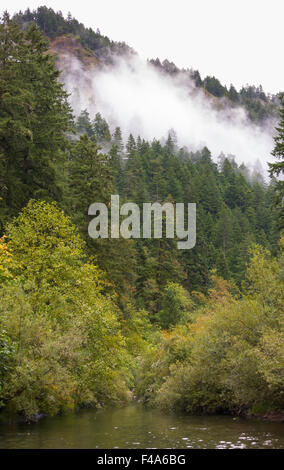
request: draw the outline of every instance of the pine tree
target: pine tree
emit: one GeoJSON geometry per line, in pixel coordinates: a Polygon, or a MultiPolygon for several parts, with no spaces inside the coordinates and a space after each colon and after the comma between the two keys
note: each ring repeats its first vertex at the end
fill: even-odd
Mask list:
{"type": "MultiPolygon", "coordinates": [[[[269,163],[270,170],[270,177],[276,176],[277,177],[284,173],[284,94],[282,94],[280,98],[280,122],[276,128],[277,134],[275,138],[275,146],[272,155],[281,161],[273,163],[269,163]]],[[[275,204],[277,212],[279,216],[278,223],[279,228],[282,229],[284,228],[284,180],[275,181],[275,204]]]]}
{"type": "Polygon", "coordinates": [[[118,146],[114,143],[111,147],[110,152],[109,150],[110,164],[112,169],[112,173],[114,177],[116,189],[120,194],[122,182],[122,163],[119,152],[118,146]]]}
{"type": "Polygon", "coordinates": [[[132,134],[130,134],[126,144],[126,154],[128,158],[136,153],[137,149],[135,140],[132,134]]]}
{"type": "Polygon", "coordinates": [[[112,144],[117,146],[118,153],[121,159],[123,158],[123,154],[124,148],[122,136],[120,127],[118,126],[117,126],[112,136],[112,144]]]}
{"type": "Polygon", "coordinates": [[[6,13],[0,26],[0,94],[1,98],[0,117],[0,214],[2,223],[17,213],[27,202],[31,198],[40,198],[60,200],[62,196],[63,178],[64,174],[63,167],[66,157],[67,142],[65,132],[69,129],[70,111],[67,101],[67,96],[59,79],[59,73],[55,66],[54,59],[47,52],[48,46],[42,35],[35,26],[23,32],[10,19],[6,13]]]}
{"type": "Polygon", "coordinates": [[[98,143],[102,145],[104,145],[109,144],[111,140],[111,136],[109,128],[107,121],[103,118],[102,117],[100,113],[97,113],[93,122],[93,126],[94,134],[98,143]]]}
{"type": "Polygon", "coordinates": [[[91,122],[89,114],[87,110],[83,110],[77,118],[75,127],[76,131],[80,134],[84,134],[85,133],[90,137],[94,136],[95,133],[91,122]]]}
{"type": "Polygon", "coordinates": [[[97,202],[109,203],[113,187],[113,181],[109,158],[108,156],[100,152],[101,147],[97,143],[94,137],[91,139],[85,134],[80,136],[80,139],[72,145],[71,152],[71,159],[69,163],[69,187],[67,199],[68,211],[72,216],[74,221],[77,225],[85,239],[87,236],[87,227],[89,222],[88,211],[90,204],[97,202]]]}
{"type": "Polygon", "coordinates": [[[111,194],[115,194],[114,181],[114,175],[112,165],[111,156],[101,153],[101,148],[97,143],[95,137],[89,139],[85,133],[78,141],[73,144],[71,151],[71,159],[69,165],[69,188],[66,206],[73,220],[79,228],[82,235],[86,242],[87,250],[88,254],[94,257],[95,261],[105,272],[109,283],[108,288],[118,296],[118,302],[121,307],[124,307],[133,295],[135,276],[135,249],[133,240],[102,238],[94,239],[90,238],[88,234],[88,226],[90,219],[88,215],[88,209],[90,205],[95,202],[101,202],[109,206],[111,194]],[[124,269],[121,268],[125,265],[124,269]]]}

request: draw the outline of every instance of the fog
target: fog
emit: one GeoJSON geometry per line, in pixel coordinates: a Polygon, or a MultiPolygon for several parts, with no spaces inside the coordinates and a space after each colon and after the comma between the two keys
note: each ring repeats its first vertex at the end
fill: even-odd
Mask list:
{"type": "Polygon", "coordinates": [[[119,124],[125,140],[131,132],[134,136],[140,136],[148,140],[166,138],[169,130],[173,128],[177,135],[179,146],[187,146],[189,150],[197,150],[207,145],[215,161],[221,152],[234,155],[239,164],[243,162],[250,166],[254,166],[256,161],[260,161],[263,167],[266,168],[266,162],[273,160],[270,154],[273,148],[272,130],[275,123],[271,122],[262,127],[252,124],[243,108],[231,108],[225,100],[221,101],[207,96],[189,80],[188,74],[181,73],[174,77],[169,76],[162,73],[152,65],[135,56],[125,59],[115,59],[115,65],[102,68],[92,66],[88,67],[84,66],[73,56],[65,56],[61,61],[60,67],[64,70],[62,76],[67,90],[70,94],[70,102],[75,114],[79,114],[84,108],[89,111],[91,118],[98,112],[107,120],[112,130],[119,124]]]}

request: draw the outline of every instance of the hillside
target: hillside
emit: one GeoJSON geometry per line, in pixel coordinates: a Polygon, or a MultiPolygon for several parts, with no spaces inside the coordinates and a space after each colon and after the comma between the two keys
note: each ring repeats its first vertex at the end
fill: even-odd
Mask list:
{"type": "Polygon", "coordinates": [[[55,56],[58,64],[63,64],[63,61],[66,56],[71,55],[77,58],[81,62],[84,67],[98,66],[100,62],[99,60],[90,50],[83,47],[79,37],[69,33],[62,35],[58,36],[54,39],[49,41],[49,52],[55,56]]]}
{"type": "Polygon", "coordinates": [[[249,119],[242,108],[234,107],[232,99],[216,79],[198,79],[197,72],[179,71],[170,62],[145,64],[124,43],[116,43],[68,18],[42,7],[37,11],[17,14],[13,21],[6,12],[0,24],[0,335],[0,408],[10,416],[31,420],[40,414],[54,415],[79,409],[125,403],[137,395],[147,406],[193,414],[282,415],[284,406],[283,321],[284,304],[283,271],[283,182],[276,179],[283,170],[284,142],[284,98],[280,99],[279,120],[275,133],[275,145],[263,126],[255,126],[251,120],[264,121],[261,108],[272,118],[276,103],[258,87],[238,92],[234,99],[248,99],[246,107],[258,102],[262,106],[249,119]],[[271,178],[268,182],[251,162],[261,154],[265,163],[273,149],[277,162],[270,166],[271,178]],[[191,143],[197,135],[196,146],[181,145],[171,123],[179,123],[179,133],[191,143]],[[227,150],[233,140],[241,158],[248,156],[244,164],[227,150]],[[120,202],[120,212],[112,214],[113,197],[120,202]],[[181,247],[180,242],[189,241],[191,233],[196,243],[181,247]],[[149,215],[144,226],[144,203],[149,215]],[[191,213],[189,204],[196,205],[196,215],[191,213]],[[138,132],[129,134],[128,122],[138,132]],[[59,69],[65,63],[63,80],[59,69]],[[70,103],[79,106],[75,114],[70,103]],[[183,224],[177,225],[178,212],[183,224]]]}
{"type": "Polygon", "coordinates": [[[44,34],[52,43],[57,38],[61,36],[71,35],[76,37],[76,39],[86,51],[84,54],[92,56],[102,60],[105,63],[111,63],[111,54],[121,55],[134,53],[134,51],[127,45],[123,42],[116,42],[111,40],[106,36],[102,35],[98,29],[95,33],[91,28],[86,28],[74,18],[72,18],[71,14],[65,19],[60,11],[57,13],[44,6],[32,11],[31,12],[28,8],[24,13],[20,12],[13,17],[13,20],[19,24],[22,28],[26,29],[31,23],[35,23],[40,28],[44,34]]]}
{"type": "MultiPolygon", "coordinates": [[[[98,28],[96,32],[90,28],[86,28],[69,14],[65,20],[61,12],[57,13],[46,7],[41,7],[33,11],[27,10],[14,15],[14,19],[23,29],[33,22],[41,29],[50,42],[50,50],[61,56],[71,52],[86,65],[109,64],[113,64],[113,57],[135,55],[135,51],[124,42],[116,42],[101,34],[98,28]]],[[[228,90],[215,76],[207,76],[202,80],[198,70],[188,69],[180,69],[173,63],[165,60],[161,63],[158,58],[148,61],[155,67],[164,74],[172,76],[182,73],[190,82],[194,82],[195,86],[206,91],[208,95],[216,98],[221,103],[217,106],[226,107],[244,106],[252,122],[261,123],[271,118],[277,118],[277,108],[279,104],[278,95],[266,95],[261,86],[255,86],[247,85],[238,92],[232,84],[228,90]]]]}

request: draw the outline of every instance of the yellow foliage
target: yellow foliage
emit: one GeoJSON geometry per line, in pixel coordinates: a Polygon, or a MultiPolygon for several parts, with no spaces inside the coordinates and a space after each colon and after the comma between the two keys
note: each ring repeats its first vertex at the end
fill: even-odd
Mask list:
{"type": "Polygon", "coordinates": [[[12,274],[10,271],[10,267],[11,269],[13,259],[12,252],[8,242],[5,241],[7,237],[3,236],[0,239],[0,282],[12,278],[12,274]]]}

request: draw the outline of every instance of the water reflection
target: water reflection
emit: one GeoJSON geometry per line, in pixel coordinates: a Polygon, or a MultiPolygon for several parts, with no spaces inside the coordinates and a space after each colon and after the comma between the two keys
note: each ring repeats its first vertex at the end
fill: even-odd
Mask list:
{"type": "Polygon", "coordinates": [[[167,415],[155,410],[147,410],[141,405],[134,404],[123,408],[99,410],[84,410],[75,414],[71,414],[61,417],[45,418],[34,424],[0,424],[0,448],[153,448],[217,448],[221,449],[232,448],[284,448],[284,425],[277,423],[267,423],[255,420],[236,419],[228,416],[201,416],[167,415]]]}

